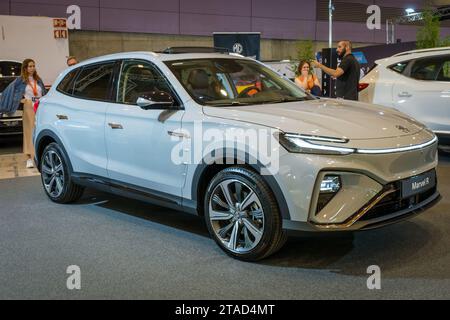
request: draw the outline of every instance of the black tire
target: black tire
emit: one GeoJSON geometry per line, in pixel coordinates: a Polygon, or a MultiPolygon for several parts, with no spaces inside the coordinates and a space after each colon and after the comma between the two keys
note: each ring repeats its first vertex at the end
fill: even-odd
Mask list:
{"type": "Polygon", "coordinates": [[[54,202],[63,204],[65,203],[69,203],[79,200],[84,191],[84,187],[74,184],[71,178],[69,167],[69,161],[61,147],[56,143],[51,143],[45,147],[40,160],[40,165],[41,179],[45,193],[54,202]],[[59,173],[50,174],[48,169],[49,157],[51,157],[55,163],[60,165],[59,173]],[[52,176],[54,179],[57,174],[62,187],[58,188],[59,192],[56,189],[56,182],[53,182],[49,190],[47,187],[52,178],[52,176]],[[56,190],[53,192],[50,190],[56,190]]]}
{"type": "MultiPolygon", "coordinates": [[[[270,188],[260,175],[244,167],[230,167],[221,171],[215,175],[208,185],[204,201],[205,220],[210,234],[222,250],[226,252],[229,256],[245,261],[257,261],[265,258],[271,255],[280,249],[284,244],[287,238],[287,234],[282,228],[282,221],[277,202],[273,193],[270,188]],[[247,240],[240,240],[241,248],[230,249],[233,230],[229,231],[229,243],[224,242],[225,237],[221,239],[217,233],[226,228],[226,226],[218,230],[219,226],[212,225],[219,222],[211,222],[210,213],[210,208],[213,202],[215,206],[219,202],[213,201],[214,195],[225,194],[221,191],[216,191],[225,183],[242,184],[255,193],[261,206],[263,219],[262,235],[258,243],[253,242],[254,247],[248,246],[248,251],[236,252],[237,249],[246,250],[247,240]]],[[[219,220],[226,225],[239,225],[239,221],[233,222],[236,216],[231,220],[219,220]]],[[[221,201],[223,210],[226,215],[236,215],[236,213],[231,213],[234,209],[227,210],[223,205],[227,204],[221,201]]],[[[244,232],[248,233],[250,229],[246,230],[241,230],[238,232],[241,238],[244,232]]],[[[237,191],[233,194],[235,200],[237,196],[237,191]]],[[[243,212],[241,208],[237,211],[243,212]]],[[[240,194],[242,187],[239,187],[240,194]]],[[[247,215],[249,214],[247,209],[247,215]]]]}

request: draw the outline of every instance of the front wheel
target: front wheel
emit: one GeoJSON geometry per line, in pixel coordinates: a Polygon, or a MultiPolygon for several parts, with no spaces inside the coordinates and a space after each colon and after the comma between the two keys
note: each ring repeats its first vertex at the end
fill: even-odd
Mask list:
{"type": "Polygon", "coordinates": [[[84,188],[73,183],[70,176],[68,164],[68,160],[60,146],[56,143],[50,143],[44,150],[40,162],[41,180],[45,191],[48,197],[53,201],[59,203],[69,203],[77,200],[83,195],[84,188]]]}
{"type": "Polygon", "coordinates": [[[205,199],[205,219],[209,232],[219,246],[230,256],[247,261],[256,261],[264,258],[272,254],[280,248],[286,240],[286,235],[281,226],[281,218],[276,200],[271,190],[260,175],[246,168],[240,167],[231,167],[223,170],[216,175],[209,184],[205,199]]]}

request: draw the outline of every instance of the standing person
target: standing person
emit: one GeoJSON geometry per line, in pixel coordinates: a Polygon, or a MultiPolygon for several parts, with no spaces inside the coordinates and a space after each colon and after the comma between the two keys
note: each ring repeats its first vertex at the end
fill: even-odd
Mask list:
{"type": "Polygon", "coordinates": [[[66,61],[67,65],[68,67],[69,65],[69,67],[74,65],[78,63],[78,62],[75,56],[69,56],[66,61]]]}
{"type": "Polygon", "coordinates": [[[307,91],[310,92],[312,91],[314,87],[317,87],[320,92],[321,88],[318,78],[314,74],[310,73],[310,71],[311,67],[309,62],[304,60],[299,63],[298,70],[298,75],[295,79],[295,82],[298,87],[302,88],[307,91]]]}
{"type": "Polygon", "coordinates": [[[3,93],[0,100],[0,112],[15,113],[21,104],[23,104],[23,152],[28,157],[26,165],[27,168],[33,168],[34,164],[33,160],[35,153],[32,137],[35,124],[35,115],[33,107],[33,104],[39,100],[39,98],[46,94],[46,89],[41,79],[37,73],[34,60],[30,59],[25,59],[22,64],[21,75],[6,88],[3,93]]]}
{"type": "Polygon", "coordinates": [[[312,61],[312,65],[318,67],[331,76],[336,78],[336,97],[351,100],[358,100],[358,86],[360,75],[360,65],[352,53],[352,46],[351,42],[347,40],[339,41],[336,51],[341,61],[337,69],[332,69],[327,67],[316,61],[312,61]]]}

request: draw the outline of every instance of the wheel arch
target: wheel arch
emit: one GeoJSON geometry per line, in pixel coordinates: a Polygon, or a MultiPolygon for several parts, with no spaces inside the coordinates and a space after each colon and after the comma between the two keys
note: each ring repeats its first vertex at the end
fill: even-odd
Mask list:
{"type": "Polygon", "coordinates": [[[47,146],[51,143],[57,143],[62,150],[64,154],[64,156],[67,160],[69,171],[71,173],[73,172],[73,168],[65,147],[63,143],[59,137],[52,131],[47,128],[39,133],[35,140],[35,162],[39,171],[40,171],[40,161],[44,150],[46,146],[47,146]]]}
{"type": "MultiPolygon", "coordinates": [[[[241,159],[236,156],[219,158],[215,159],[210,165],[203,161],[197,167],[194,172],[191,187],[191,199],[197,203],[197,211],[199,216],[204,216],[203,203],[202,195],[206,193],[207,186],[213,177],[219,172],[228,167],[237,166],[244,167],[259,174],[266,167],[258,161],[254,164],[249,164],[249,155],[246,153],[246,160],[241,159]]],[[[273,193],[275,197],[282,219],[290,220],[290,215],[286,199],[275,177],[271,175],[260,175],[261,177],[267,184],[273,193]]]]}

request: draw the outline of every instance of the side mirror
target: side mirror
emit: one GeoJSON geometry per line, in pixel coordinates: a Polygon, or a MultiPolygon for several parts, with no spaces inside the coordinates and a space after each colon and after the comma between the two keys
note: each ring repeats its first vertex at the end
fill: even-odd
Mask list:
{"type": "Polygon", "coordinates": [[[165,109],[174,105],[174,101],[173,97],[169,94],[165,92],[161,91],[159,92],[153,91],[148,94],[143,95],[138,98],[136,102],[138,106],[145,110],[156,109],[165,109]]]}

